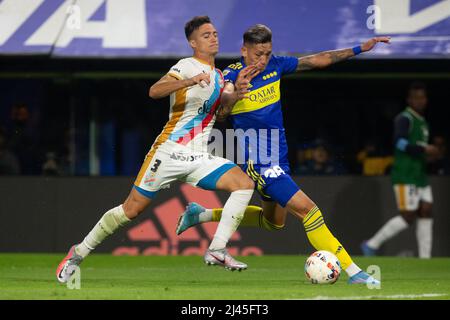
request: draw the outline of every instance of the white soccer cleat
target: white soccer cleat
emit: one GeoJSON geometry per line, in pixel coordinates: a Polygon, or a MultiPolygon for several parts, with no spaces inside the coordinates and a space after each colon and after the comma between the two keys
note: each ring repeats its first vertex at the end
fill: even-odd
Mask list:
{"type": "Polygon", "coordinates": [[[76,268],[80,265],[83,259],[81,256],[75,253],[75,249],[76,245],[75,245],[70,248],[70,249],[68,253],[64,259],[60,262],[56,271],[57,280],[61,283],[66,283],[75,272],[76,268]]]}
{"type": "Polygon", "coordinates": [[[233,271],[237,270],[239,271],[247,269],[247,264],[236,260],[231,256],[225,248],[224,249],[214,250],[207,250],[204,256],[204,260],[206,264],[210,265],[214,265],[223,266],[225,269],[233,271]]]}

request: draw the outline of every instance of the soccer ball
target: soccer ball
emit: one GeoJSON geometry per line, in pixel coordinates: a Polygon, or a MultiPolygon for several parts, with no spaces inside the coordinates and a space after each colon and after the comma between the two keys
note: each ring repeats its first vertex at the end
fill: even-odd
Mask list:
{"type": "Polygon", "coordinates": [[[335,283],[338,279],[340,275],[341,271],[341,267],[340,263],[338,259],[335,255],[330,252],[322,250],[323,251],[317,251],[310,255],[305,264],[305,274],[308,280],[309,280],[314,284],[331,284],[335,283]]]}

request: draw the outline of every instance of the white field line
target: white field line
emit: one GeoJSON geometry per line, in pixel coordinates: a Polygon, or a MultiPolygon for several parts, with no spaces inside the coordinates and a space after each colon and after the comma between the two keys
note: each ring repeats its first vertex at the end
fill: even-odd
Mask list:
{"type": "Polygon", "coordinates": [[[353,300],[376,299],[407,299],[426,298],[430,298],[446,296],[448,295],[446,294],[431,293],[428,293],[424,294],[412,294],[406,295],[402,294],[394,295],[380,295],[358,296],[337,297],[327,296],[318,296],[308,299],[290,299],[293,300],[353,300]]]}

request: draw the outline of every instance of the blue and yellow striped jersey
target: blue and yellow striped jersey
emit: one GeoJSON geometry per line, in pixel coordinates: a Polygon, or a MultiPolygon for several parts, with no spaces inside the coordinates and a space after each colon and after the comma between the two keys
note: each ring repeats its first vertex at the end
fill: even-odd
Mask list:
{"type": "MultiPolygon", "coordinates": [[[[295,72],[298,64],[298,59],[294,57],[272,56],[265,70],[252,79],[249,87],[250,93],[248,94],[249,98],[238,101],[231,111],[231,120],[235,130],[242,129],[245,133],[247,138],[245,144],[241,144],[241,148],[245,149],[245,161],[251,159],[259,169],[281,164],[288,166],[288,159],[287,155],[288,151],[283,120],[281,107],[280,84],[281,76],[295,72]],[[256,139],[253,138],[256,133],[256,139]]],[[[246,66],[242,57],[240,62],[228,66],[223,72],[225,81],[235,82],[239,73],[246,66]]]]}

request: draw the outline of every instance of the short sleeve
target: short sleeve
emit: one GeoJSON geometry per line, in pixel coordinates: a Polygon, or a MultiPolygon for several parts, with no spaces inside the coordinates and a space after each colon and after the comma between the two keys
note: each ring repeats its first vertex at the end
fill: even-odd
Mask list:
{"type": "Polygon", "coordinates": [[[232,69],[229,67],[228,67],[224,69],[223,74],[225,82],[228,82],[235,83],[236,79],[237,79],[238,73],[237,71],[232,69]]]}
{"type": "Polygon", "coordinates": [[[179,80],[183,80],[189,78],[186,76],[187,72],[187,67],[183,60],[180,60],[176,65],[172,66],[167,74],[176,78],[179,80]]]}
{"type": "Polygon", "coordinates": [[[297,57],[285,56],[273,56],[273,57],[276,61],[282,73],[282,75],[293,73],[296,71],[299,62],[297,57]]]}
{"type": "Polygon", "coordinates": [[[410,121],[411,119],[403,113],[402,113],[395,118],[394,125],[394,141],[396,141],[401,138],[407,138],[409,134],[410,126],[410,121]]]}

